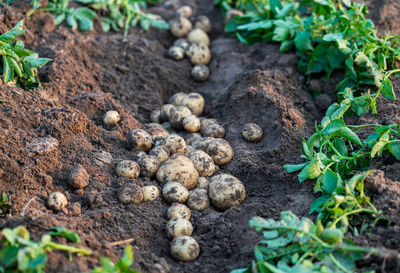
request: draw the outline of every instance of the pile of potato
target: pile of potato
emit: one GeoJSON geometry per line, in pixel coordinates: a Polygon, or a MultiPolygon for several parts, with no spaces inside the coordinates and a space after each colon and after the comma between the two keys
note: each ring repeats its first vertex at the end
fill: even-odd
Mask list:
{"type": "Polygon", "coordinates": [[[210,40],[208,34],[211,30],[211,24],[209,19],[205,15],[198,16],[195,20],[191,21],[192,13],[193,13],[191,7],[185,5],[178,9],[176,13],[176,17],[169,22],[172,35],[177,38],[172,47],[168,51],[168,56],[175,60],[182,60],[186,55],[194,67],[193,67],[191,74],[196,81],[205,81],[209,77],[210,71],[207,65],[210,61],[211,57],[210,48],[209,50],[210,40]]]}

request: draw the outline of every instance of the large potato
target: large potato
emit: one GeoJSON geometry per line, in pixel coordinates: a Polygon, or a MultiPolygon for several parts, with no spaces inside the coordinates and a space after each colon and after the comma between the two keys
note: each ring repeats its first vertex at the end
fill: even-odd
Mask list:
{"type": "Polygon", "coordinates": [[[223,138],[225,135],[225,131],[224,127],[218,124],[210,124],[204,129],[203,134],[204,137],[223,138]]]}
{"type": "Polygon", "coordinates": [[[148,186],[146,186],[142,187],[143,197],[143,202],[152,201],[154,201],[159,195],[159,191],[157,187],[152,185],[148,186]]]}
{"type": "Polygon", "coordinates": [[[118,194],[118,198],[121,203],[125,205],[132,203],[137,204],[141,203],[143,200],[144,195],[143,194],[142,188],[137,185],[128,185],[130,186],[126,186],[120,190],[118,194]]]}
{"type": "Polygon", "coordinates": [[[186,54],[190,60],[190,62],[194,65],[200,64],[204,64],[205,65],[209,63],[211,59],[211,53],[207,45],[204,44],[199,42],[193,42],[192,44],[191,42],[186,52],[186,54]]]}
{"type": "Polygon", "coordinates": [[[185,141],[181,136],[174,134],[172,134],[165,138],[165,145],[168,149],[171,155],[172,154],[178,153],[183,154],[186,152],[187,148],[187,146],[185,141]]]}
{"type": "Polygon", "coordinates": [[[174,203],[167,211],[167,213],[168,219],[179,218],[183,218],[187,220],[189,220],[191,216],[191,214],[190,209],[186,206],[182,204],[176,203],[174,203]]]}
{"type": "Polygon", "coordinates": [[[216,208],[221,210],[225,210],[233,206],[239,205],[244,201],[245,197],[245,188],[243,184],[239,180],[233,176],[228,174],[221,174],[211,178],[209,186],[209,197],[212,203],[216,208]]]}
{"type": "Polygon", "coordinates": [[[183,119],[188,116],[191,115],[192,115],[192,113],[190,109],[184,106],[178,106],[176,107],[171,109],[170,115],[170,119],[169,120],[171,124],[172,128],[176,129],[177,130],[183,130],[183,119]]]}
{"type": "Polygon", "coordinates": [[[196,188],[189,193],[189,197],[187,201],[187,205],[190,209],[198,211],[202,211],[208,208],[210,205],[209,196],[208,198],[207,190],[205,189],[200,188],[196,188]]]}
{"type": "Polygon", "coordinates": [[[188,115],[190,116],[186,116],[182,121],[183,128],[188,132],[192,133],[196,132],[200,130],[200,120],[197,116],[193,115],[188,115]]]}
{"type": "Polygon", "coordinates": [[[228,163],[232,160],[233,156],[234,153],[232,148],[228,142],[224,139],[212,139],[206,144],[205,151],[207,153],[213,158],[215,164],[219,165],[223,165],[228,163]]]}
{"type": "Polygon", "coordinates": [[[188,262],[196,260],[199,255],[200,251],[200,249],[199,245],[195,239],[189,236],[180,236],[182,237],[175,238],[172,243],[170,253],[171,251],[171,256],[176,259],[182,261],[186,261],[188,262]]]}
{"type": "Polygon", "coordinates": [[[194,150],[189,154],[189,158],[193,163],[200,176],[210,176],[214,173],[215,169],[215,166],[213,160],[208,154],[203,151],[199,150],[194,150]]]}
{"type": "Polygon", "coordinates": [[[191,30],[187,37],[187,41],[191,43],[194,42],[199,42],[204,44],[208,46],[210,45],[210,40],[206,32],[205,32],[201,29],[198,28],[191,30]]]}
{"type": "Polygon", "coordinates": [[[172,239],[182,236],[188,236],[192,235],[193,229],[193,227],[190,221],[184,218],[173,218],[168,222],[166,226],[167,238],[172,239]]]}
{"type": "Polygon", "coordinates": [[[117,164],[116,171],[116,173],[118,177],[133,178],[133,179],[137,178],[140,174],[140,170],[139,166],[136,162],[129,160],[123,160],[117,164]]]}
{"type": "Polygon", "coordinates": [[[185,107],[189,108],[192,114],[198,116],[200,116],[202,113],[204,109],[205,101],[203,97],[198,93],[190,93],[185,97],[183,98],[182,103],[185,107]]]}
{"type": "Polygon", "coordinates": [[[151,149],[152,145],[152,138],[150,134],[143,130],[139,129],[135,129],[135,130],[130,131],[127,136],[128,143],[131,149],[147,152],[151,149]]]}
{"type": "Polygon", "coordinates": [[[170,30],[173,36],[180,38],[185,37],[192,29],[192,23],[187,18],[183,17],[178,17],[180,18],[175,18],[173,19],[169,22],[170,26],[170,30]]]}
{"type": "Polygon", "coordinates": [[[138,162],[137,162],[140,168],[140,172],[143,177],[147,177],[151,178],[154,177],[161,164],[161,163],[156,156],[152,155],[144,155],[138,159],[138,162]]]}
{"type": "Polygon", "coordinates": [[[185,186],[178,182],[172,181],[170,181],[164,185],[162,195],[163,193],[163,196],[166,201],[167,202],[171,204],[174,203],[185,203],[189,195],[189,193],[185,186]]]}

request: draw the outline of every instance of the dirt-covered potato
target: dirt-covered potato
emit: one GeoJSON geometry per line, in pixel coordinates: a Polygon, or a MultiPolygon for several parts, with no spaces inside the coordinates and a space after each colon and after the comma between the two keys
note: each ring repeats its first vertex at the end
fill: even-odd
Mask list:
{"type": "Polygon", "coordinates": [[[176,93],[169,98],[168,104],[170,104],[176,106],[180,106],[184,105],[182,103],[183,98],[187,97],[186,96],[186,94],[182,92],[177,92],[179,93],[176,93]]]}
{"type": "Polygon", "coordinates": [[[162,146],[165,145],[166,141],[166,138],[164,137],[162,137],[158,136],[160,137],[155,137],[153,140],[154,147],[162,146]]]}
{"type": "Polygon", "coordinates": [[[174,203],[184,203],[188,199],[189,193],[186,187],[182,184],[178,182],[174,181],[170,181],[164,185],[162,193],[164,198],[167,202],[171,204],[174,203]]]}
{"type": "Polygon", "coordinates": [[[63,193],[59,192],[55,192],[49,195],[47,202],[47,206],[52,209],[57,211],[62,209],[66,207],[68,203],[68,201],[66,197],[63,193]]]}
{"type": "Polygon", "coordinates": [[[195,65],[192,70],[191,73],[192,78],[197,81],[202,82],[208,79],[208,78],[210,74],[210,70],[207,65],[201,64],[197,64],[199,65],[195,65]]]}
{"type": "Polygon", "coordinates": [[[224,139],[213,139],[208,142],[205,148],[205,152],[209,154],[213,159],[215,164],[218,165],[222,165],[226,164],[232,160],[233,156],[234,153],[232,148],[228,142],[224,139]]]}
{"type": "Polygon", "coordinates": [[[209,33],[211,30],[211,23],[208,17],[203,15],[199,15],[201,16],[198,16],[195,22],[195,24],[194,28],[196,29],[200,29],[207,33],[209,33]]]}
{"type": "Polygon", "coordinates": [[[150,134],[145,131],[141,129],[134,129],[128,133],[127,138],[129,145],[132,149],[147,152],[151,149],[152,145],[152,138],[150,134]]]}
{"type": "Polygon", "coordinates": [[[190,133],[185,136],[185,140],[187,145],[192,145],[192,143],[196,140],[201,139],[202,137],[200,133],[190,133]]]}
{"type": "Polygon", "coordinates": [[[189,19],[188,19],[184,17],[173,18],[169,23],[170,25],[170,30],[173,36],[180,38],[187,36],[188,34],[192,29],[192,24],[189,19]]]}
{"type": "Polygon", "coordinates": [[[190,6],[186,5],[184,5],[177,9],[176,13],[178,17],[182,17],[189,18],[192,16],[192,8],[190,6]]]}
{"type": "Polygon", "coordinates": [[[202,134],[204,133],[204,129],[210,125],[212,124],[216,124],[219,125],[218,121],[215,119],[203,119],[202,121],[201,119],[201,124],[200,133],[202,134]]]}
{"type": "Polygon", "coordinates": [[[193,163],[200,176],[210,176],[214,173],[215,169],[215,166],[213,160],[208,154],[203,151],[199,150],[194,150],[189,154],[189,158],[193,163]]]}
{"type": "Polygon", "coordinates": [[[188,48],[189,44],[186,39],[182,38],[175,40],[174,44],[173,45],[173,46],[177,46],[183,48],[185,51],[188,48]]]}
{"type": "Polygon", "coordinates": [[[225,135],[225,131],[224,127],[218,124],[211,124],[205,128],[203,134],[204,137],[223,138],[225,135]]]}
{"type": "Polygon", "coordinates": [[[116,167],[116,173],[118,177],[133,178],[133,179],[137,178],[140,174],[140,170],[139,166],[135,161],[129,160],[124,160],[120,162],[119,162],[116,167]]]}
{"type": "Polygon", "coordinates": [[[143,200],[144,196],[143,193],[142,188],[137,185],[131,185],[123,187],[119,192],[118,195],[118,199],[121,203],[125,205],[133,203],[134,204],[140,204],[143,200]]]}
{"type": "Polygon", "coordinates": [[[170,153],[167,147],[163,146],[158,146],[156,147],[155,147],[148,153],[149,155],[157,157],[158,161],[162,163],[166,161],[169,158],[170,154],[170,153]]]}
{"type": "Polygon", "coordinates": [[[208,191],[209,181],[206,177],[199,177],[196,185],[196,188],[199,188],[204,189],[208,191]]]}
{"type": "Polygon", "coordinates": [[[211,53],[207,45],[204,44],[199,42],[191,42],[189,46],[186,51],[186,54],[190,60],[190,62],[194,65],[200,64],[204,64],[205,65],[209,63],[211,58],[211,53]]]}
{"type": "Polygon", "coordinates": [[[149,123],[146,125],[146,129],[159,128],[163,128],[161,124],[152,122],[153,123],[149,123]]]}
{"type": "Polygon", "coordinates": [[[212,203],[217,209],[224,210],[228,209],[230,207],[240,205],[244,201],[245,197],[245,189],[244,185],[240,181],[240,180],[231,175],[227,174],[221,174],[216,176],[215,176],[210,179],[209,190],[209,197],[212,203]]]}
{"type": "MultiPolygon", "coordinates": [[[[209,144],[215,139],[211,137],[206,137],[202,138],[198,143],[195,143],[197,148],[195,149],[201,150],[207,153],[208,153],[207,149],[209,144]]],[[[195,146],[193,145],[192,145],[193,147],[195,146]]]]}
{"type": "Polygon", "coordinates": [[[183,154],[186,152],[187,148],[185,141],[181,136],[174,134],[172,134],[167,137],[166,138],[165,145],[168,149],[171,155],[172,154],[178,153],[183,154]]]}
{"type": "Polygon", "coordinates": [[[182,104],[186,107],[191,111],[193,115],[199,116],[203,113],[205,102],[204,98],[198,93],[190,93],[182,100],[182,104]]]}
{"type": "Polygon", "coordinates": [[[182,48],[177,46],[172,46],[168,51],[168,55],[170,58],[179,61],[177,60],[182,60],[185,56],[185,49],[182,48]]]}
{"type": "Polygon", "coordinates": [[[154,177],[161,164],[161,163],[156,156],[152,155],[144,155],[138,159],[138,164],[140,168],[140,172],[143,177],[147,177],[151,178],[154,177]]]}
{"type": "Polygon", "coordinates": [[[242,16],[244,15],[242,11],[235,9],[231,9],[226,13],[225,18],[225,23],[226,23],[232,19],[233,18],[237,16],[242,16]]]}
{"type": "Polygon", "coordinates": [[[202,29],[196,28],[198,29],[193,29],[187,36],[187,40],[189,43],[198,42],[199,42],[207,46],[209,46],[210,42],[210,40],[206,32],[205,33],[202,29]]]}
{"type": "Polygon", "coordinates": [[[172,257],[178,260],[183,261],[189,262],[193,261],[197,259],[200,253],[200,248],[198,242],[193,238],[189,236],[183,236],[176,238],[172,241],[171,246],[170,252],[172,257]]]}
{"type": "Polygon", "coordinates": [[[173,218],[167,223],[166,228],[167,238],[172,239],[182,236],[188,236],[192,235],[193,231],[193,227],[190,221],[184,218],[173,218]]]}
{"type": "Polygon", "coordinates": [[[103,120],[104,124],[108,125],[117,124],[120,120],[120,115],[117,111],[111,110],[112,111],[107,111],[103,117],[103,120]]]}
{"type": "Polygon", "coordinates": [[[150,135],[151,135],[153,143],[154,141],[154,139],[158,137],[162,137],[166,138],[169,134],[169,132],[165,129],[162,127],[154,127],[147,130],[150,135]]]}
{"type": "Polygon", "coordinates": [[[262,139],[263,135],[263,132],[261,128],[256,124],[252,123],[248,123],[246,124],[245,124],[243,129],[242,132],[242,136],[249,142],[258,142],[262,139]]]}
{"type": "Polygon", "coordinates": [[[148,154],[144,153],[146,152],[141,151],[137,151],[134,156],[135,161],[136,161],[141,157],[148,154]]]}
{"type": "Polygon", "coordinates": [[[187,144],[187,148],[184,154],[186,157],[189,157],[189,155],[193,149],[192,146],[188,145],[187,144]]]}
{"type": "Polygon", "coordinates": [[[180,183],[186,187],[189,190],[193,189],[196,185],[199,174],[195,168],[192,161],[184,155],[177,154],[170,157],[167,161],[162,164],[157,173],[157,180],[160,182],[165,183],[169,181],[175,181],[180,183]]]}
{"type": "Polygon", "coordinates": [[[160,123],[160,113],[161,113],[159,109],[152,111],[152,113],[150,115],[150,120],[154,123],[160,123]]]}
{"type": "Polygon", "coordinates": [[[183,130],[183,126],[182,122],[184,118],[192,114],[191,110],[187,107],[183,106],[178,106],[174,108],[172,108],[170,114],[170,118],[169,120],[171,124],[172,128],[176,129],[177,130],[183,130]]]}
{"type": "Polygon", "coordinates": [[[160,122],[164,122],[169,121],[170,113],[171,109],[174,108],[174,105],[170,104],[167,104],[163,105],[160,109],[160,122]]]}
{"type": "Polygon", "coordinates": [[[183,218],[187,220],[189,220],[191,216],[191,213],[189,208],[185,205],[178,203],[174,203],[167,211],[167,215],[168,219],[179,218],[183,218]]]}
{"type": "Polygon", "coordinates": [[[143,198],[143,202],[152,201],[154,201],[159,195],[159,191],[157,187],[155,186],[144,186],[143,188],[142,186],[143,198]]]}
{"type": "Polygon", "coordinates": [[[199,131],[201,125],[200,120],[197,116],[193,115],[188,115],[190,116],[186,116],[182,121],[182,124],[185,130],[192,133],[199,131]]]}
{"type": "Polygon", "coordinates": [[[208,198],[207,190],[205,189],[200,188],[196,188],[189,193],[189,197],[187,201],[187,205],[190,209],[198,211],[201,211],[207,209],[210,205],[209,196],[208,198]]]}

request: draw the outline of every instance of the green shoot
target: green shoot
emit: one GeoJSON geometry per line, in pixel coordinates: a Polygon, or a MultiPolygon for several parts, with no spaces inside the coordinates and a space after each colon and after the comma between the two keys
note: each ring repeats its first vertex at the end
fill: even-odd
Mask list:
{"type": "Polygon", "coordinates": [[[130,268],[133,263],[133,253],[132,248],[129,244],[125,249],[123,258],[115,263],[115,264],[108,258],[104,257],[100,258],[100,260],[101,266],[96,268],[91,271],[91,273],[139,273],[138,271],[131,269],[130,268]]]}
{"type": "Polygon", "coordinates": [[[9,203],[9,199],[6,193],[2,193],[2,196],[0,198],[0,217],[5,217],[11,213],[11,207],[9,203]]]}

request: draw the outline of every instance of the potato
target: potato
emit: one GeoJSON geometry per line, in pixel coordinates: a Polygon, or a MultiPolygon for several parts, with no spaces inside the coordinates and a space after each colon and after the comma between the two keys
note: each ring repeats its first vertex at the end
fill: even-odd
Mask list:
{"type": "Polygon", "coordinates": [[[188,199],[189,193],[185,186],[179,182],[171,181],[169,182],[168,182],[164,185],[162,193],[165,200],[169,203],[184,203],[188,199]]]}
{"type": "Polygon", "coordinates": [[[200,126],[201,126],[200,120],[197,116],[193,115],[188,115],[190,116],[186,116],[182,121],[183,128],[188,132],[194,133],[200,130],[200,126]]]}
{"type": "Polygon", "coordinates": [[[182,102],[185,97],[187,96],[186,94],[182,92],[178,92],[171,96],[168,102],[168,103],[173,105],[176,106],[183,106],[182,102]]]}
{"type": "Polygon", "coordinates": [[[262,130],[257,124],[252,123],[248,123],[246,124],[245,124],[243,129],[242,132],[242,136],[249,142],[258,142],[262,139],[263,135],[263,131],[262,130]]]}
{"type": "Polygon", "coordinates": [[[173,218],[167,223],[166,228],[167,238],[172,239],[182,236],[188,236],[192,235],[193,231],[193,227],[190,221],[186,219],[182,218],[173,218]]]}
{"type": "Polygon", "coordinates": [[[207,46],[209,46],[210,42],[210,40],[206,32],[205,32],[201,29],[193,29],[187,36],[187,40],[189,43],[198,42],[199,42],[207,46]]]}
{"type": "Polygon", "coordinates": [[[186,54],[190,60],[190,62],[194,65],[200,64],[204,64],[205,65],[209,63],[211,58],[211,53],[207,45],[204,44],[199,42],[191,42],[189,46],[186,51],[186,54]]]}
{"type": "Polygon", "coordinates": [[[68,176],[67,181],[68,179],[68,183],[72,188],[77,189],[82,189],[88,185],[90,176],[89,175],[82,165],[78,164],[78,165],[74,167],[68,176]]]}
{"type": "Polygon", "coordinates": [[[118,194],[118,198],[120,202],[121,203],[125,205],[133,203],[135,204],[139,204],[143,201],[144,195],[142,189],[142,188],[137,185],[130,185],[124,187],[120,190],[118,194]]]}
{"type": "Polygon", "coordinates": [[[187,201],[187,205],[190,209],[198,211],[202,211],[208,208],[209,208],[210,204],[209,198],[206,189],[198,188],[196,188],[189,193],[189,197],[187,201]]]}
{"type": "Polygon", "coordinates": [[[176,13],[178,17],[183,17],[188,18],[192,16],[192,8],[190,6],[186,5],[183,6],[178,9],[177,9],[176,13]]]}
{"type": "Polygon", "coordinates": [[[137,151],[134,156],[134,157],[136,161],[140,158],[145,155],[147,155],[145,152],[141,151],[137,151]]]}
{"type": "Polygon", "coordinates": [[[200,133],[202,134],[204,133],[204,129],[210,125],[212,124],[216,124],[219,125],[217,120],[215,119],[203,119],[202,121],[201,119],[201,124],[200,133]]]}
{"type": "Polygon", "coordinates": [[[194,80],[201,82],[207,80],[210,74],[210,70],[207,65],[202,64],[198,64],[194,66],[191,72],[191,75],[194,80]]]}
{"type": "Polygon", "coordinates": [[[151,178],[154,177],[161,164],[161,163],[156,156],[150,155],[144,155],[138,159],[138,163],[140,168],[140,172],[143,177],[147,177],[151,178]]]}
{"type": "Polygon", "coordinates": [[[211,178],[209,186],[209,197],[212,203],[217,209],[224,210],[228,209],[230,207],[240,205],[244,201],[245,197],[245,189],[243,184],[238,179],[231,175],[227,174],[221,174],[211,178]]]}
{"type": "Polygon", "coordinates": [[[120,115],[117,111],[111,110],[112,111],[107,111],[103,117],[103,120],[104,124],[108,125],[117,124],[120,120],[120,115]]]}
{"type": "Polygon", "coordinates": [[[200,150],[204,151],[204,152],[208,153],[208,149],[207,151],[208,146],[211,142],[215,140],[214,138],[210,137],[205,137],[201,139],[202,140],[198,142],[200,143],[196,143],[197,149],[200,150]]]}
{"type": "Polygon", "coordinates": [[[222,139],[213,139],[208,142],[205,148],[205,152],[209,154],[213,159],[215,164],[218,165],[222,165],[226,164],[232,160],[233,156],[234,153],[232,148],[228,142],[226,140],[222,139]]]}
{"type": "Polygon", "coordinates": [[[170,153],[167,147],[163,146],[156,146],[158,147],[154,147],[151,151],[150,149],[149,155],[157,157],[157,158],[161,164],[162,163],[164,162],[169,158],[170,154],[170,153]]]}
{"type": "Polygon", "coordinates": [[[139,166],[136,162],[129,160],[123,160],[117,164],[116,171],[116,173],[118,177],[133,178],[133,179],[137,178],[140,174],[140,170],[139,166]]]}
{"type": "Polygon", "coordinates": [[[194,166],[198,172],[200,176],[210,176],[214,173],[215,167],[213,160],[208,154],[203,151],[199,150],[193,150],[189,155],[189,159],[193,162],[194,166]]]}
{"type": "Polygon", "coordinates": [[[179,218],[183,218],[187,220],[189,220],[191,215],[191,213],[188,207],[182,204],[176,203],[174,203],[167,211],[167,213],[168,219],[179,218]]]}
{"type": "Polygon", "coordinates": [[[207,33],[209,33],[211,30],[211,23],[208,17],[204,16],[205,15],[200,15],[199,17],[198,15],[196,22],[195,20],[195,24],[194,28],[196,29],[200,29],[207,33]]]}
{"type": "Polygon", "coordinates": [[[186,157],[189,157],[190,152],[194,149],[189,145],[187,145],[187,148],[184,154],[186,157]]]}
{"type": "Polygon", "coordinates": [[[150,115],[150,120],[154,123],[160,123],[160,117],[161,111],[159,109],[152,111],[152,113],[150,115]]]}
{"type": "Polygon", "coordinates": [[[168,149],[170,153],[170,154],[179,153],[183,154],[186,152],[187,148],[185,141],[181,136],[174,134],[172,134],[167,137],[166,138],[165,145],[168,149]]]}
{"type": "Polygon", "coordinates": [[[162,122],[169,121],[170,113],[171,109],[174,108],[174,105],[170,104],[167,104],[163,105],[160,109],[160,122],[162,122]]]}
{"type": "Polygon", "coordinates": [[[152,201],[156,200],[159,195],[159,191],[157,187],[152,185],[150,186],[146,186],[142,187],[143,197],[143,202],[152,201]]]}
{"type": "Polygon", "coordinates": [[[153,143],[154,141],[154,139],[158,137],[162,137],[166,138],[169,134],[169,132],[165,129],[162,127],[154,127],[147,130],[150,135],[151,135],[153,143]]]}
{"type": "Polygon", "coordinates": [[[184,106],[178,106],[172,109],[171,108],[170,117],[170,122],[173,129],[179,130],[183,130],[183,126],[182,122],[184,118],[192,114],[192,113],[189,108],[188,108],[184,106]]]}
{"type": "Polygon", "coordinates": [[[190,133],[185,136],[185,140],[187,145],[192,145],[192,144],[194,141],[202,138],[201,134],[197,133],[190,133]]]}
{"type": "Polygon", "coordinates": [[[192,29],[192,23],[187,18],[183,17],[173,18],[169,23],[170,25],[170,30],[173,36],[180,38],[187,36],[188,34],[192,29]]]}
{"type": "Polygon", "coordinates": [[[176,238],[172,241],[171,246],[170,252],[172,257],[178,260],[183,261],[189,262],[193,261],[197,259],[200,253],[200,249],[199,245],[195,239],[189,236],[183,236],[176,238]]]}
{"type": "Polygon", "coordinates": [[[182,38],[175,40],[174,44],[172,45],[175,46],[180,47],[184,49],[186,52],[187,47],[188,49],[189,44],[186,39],[182,38]]]}
{"type": "Polygon", "coordinates": [[[167,161],[162,164],[157,173],[157,181],[164,183],[171,181],[175,181],[180,183],[183,185],[189,190],[193,189],[196,185],[199,174],[195,168],[192,161],[184,155],[177,154],[170,157],[167,161]]]}
{"type": "Polygon", "coordinates": [[[182,104],[190,110],[193,115],[199,116],[203,113],[205,102],[203,97],[198,93],[190,93],[182,100],[182,104]]]}
{"type": "Polygon", "coordinates": [[[185,49],[176,46],[172,46],[168,51],[168,55],[170,58],[179,61],[177,60],[182,60],[185,56],[185,49]]]}
{"type": "Polygon", "coordinates": [[[127,136],[128,143],[131,148],[137,150],[147,152],[151,149],[152,145],[152,138],[150,134],[145,131],[141,129],[136,129],[131,131],[130,131],[127,136]]]}
{"type": "Polygon", "coordinates": [[[232,9],[228,10],[228,11],[225,16],[225,23],[226,23],[232,19],[233,18],[237,16],[242,16],[244,15],[242,11],[235,9],[232,9]]]}
{"type": "Polygon", "coordinates": [[[161,128],[163,128],[161,124],[160,123],[156,123],[153,122],[146,124],[146,129],[161,128]]]}
{"type": "Polygon", "coordinates": [[[68,203],[68,201],[66,197],[63,193],[59,192],[55,192],[49,195],[47,202],[47,206],[52,209],[58,211],[66,207],[68,203]]]}
{"type": "Polygon", "coordinates": [[[204,137],[223,138],[225,135],[225,128],[218,124],[210,124],[204,129],[203,134],[204,137]]]}
{"type": "Polygon", "coordinates": [[[199,188],[204,189],[208,191],[209,184],[209,180],[205,177],[199,177],[196,185],[196,188],[199,188]]]}
{"type": "Polygon", "coordinates": [[[162,137],[158,136],[160,137],[155,137],[153,140],[154,147],[162,146],[165,145],[166,141],[166,138],[164,137],[162,137]]]}

